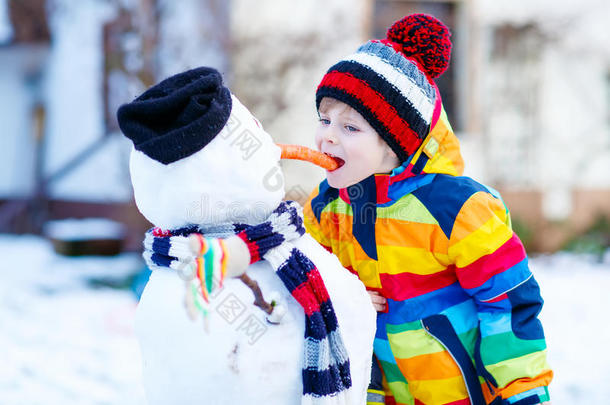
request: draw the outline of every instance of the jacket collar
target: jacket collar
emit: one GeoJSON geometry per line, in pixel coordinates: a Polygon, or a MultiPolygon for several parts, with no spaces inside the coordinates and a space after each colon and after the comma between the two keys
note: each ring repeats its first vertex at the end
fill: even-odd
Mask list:
{"type": "Polygon", "coordinates": [[[343,188],[339,189],[339,197],[348,204],[351,204],[366,197],[367,202],[374,202],[378,205],[383,205],[391,203],[404,195],[408,192],[407,188],[415,189],[420,182],[414,181],[416,177],[427,174],[423,170],[429,159],[426,154],[421,153],[413,164],[411,163],[413,156],[410,156],[407,161],[387,174],[374,174],[356,184],[343,188]],[[406,187],[410,184],[416,187],[406,187]],[[414,180],[405,181],[409,179],[414,180]]]}

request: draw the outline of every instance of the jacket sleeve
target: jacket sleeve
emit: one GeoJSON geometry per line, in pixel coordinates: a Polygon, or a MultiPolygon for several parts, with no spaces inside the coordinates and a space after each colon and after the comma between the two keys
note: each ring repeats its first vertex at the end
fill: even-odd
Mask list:
{"type": "Polygon", "coordinates": [[[462,287],[476,301],[480,330],[474,354],[477,371],[486,381],[486,397],[504,404],[534,404],[548,400],[548,385],[553,375],[547,362],[545,338],[538,316],[543,303],[538,285],[529,269],[527,258],[523,245],[511,228],[509,213],[501,200],[486,192],[477,192],[466,201],[457,215],[449,240],[449,257],[456,267],[456,274],[462,287]]]}
{"type": "Polygon", "coordinates": [[[315,187],[317,188],[313,190],[303,208],[304,221],[304,225],[307,231],[315,240],[332,253],[330,239],[314,213],[312,205],[312,201],[318,196],[319,191],[319,187],[315,187]]]}

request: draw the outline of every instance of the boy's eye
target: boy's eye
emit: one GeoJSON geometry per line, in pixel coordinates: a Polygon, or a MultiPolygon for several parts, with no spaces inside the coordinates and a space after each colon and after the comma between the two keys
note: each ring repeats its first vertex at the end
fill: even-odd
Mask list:
{"type": "Polygon", "coordinates": [[[346,125],[345,128],[350,132],[355,132],[359,131],[359,129],[350,125],[346,125]]]}
{"type": "Polygon", "coordinates": [[[329,119],[321,118],[320,117],[319,122],[322,123],[324,125],[328,125],[330,124],[330,120],[329,119]]]}

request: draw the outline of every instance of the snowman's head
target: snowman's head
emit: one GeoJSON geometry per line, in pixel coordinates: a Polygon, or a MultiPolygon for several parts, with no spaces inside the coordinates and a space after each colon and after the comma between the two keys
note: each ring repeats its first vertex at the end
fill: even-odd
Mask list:
{"type": "Polygon", "coordinates": [[[240,222],[251,224],[263,221],[281,201],[284,195],[284,180],[279,165],[281,151],[258,121],[222,83],[219,73],[209,68],[199,68],[169,78],[150,89],[132,103],[122,106],[118,113],[121,129],[134,143],[130,161],[130,172],[136,203],[141,213],[156,226],[166,229],[173,229],[190,225],[214,225],[240,222]]]}

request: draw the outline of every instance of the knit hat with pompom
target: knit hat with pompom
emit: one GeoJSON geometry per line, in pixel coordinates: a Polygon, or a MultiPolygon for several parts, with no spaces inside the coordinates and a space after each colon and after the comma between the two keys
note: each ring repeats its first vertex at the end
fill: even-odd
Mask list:
{"type": "Polygon", "coordinates": [[[403,162],[418,149],[429,132],[435,104],[441,101],[434,79],[440,76],[448,67],[451,49],[450,32],[444,24],[434,17],[423,14],[412,14],[394,23],[387,32],[386,39],[369,41],[363,45],[353,54],[343,59],[328,70],[317,89],[316,102],[318,109],[323,97],[330,97],[346,103],[360,113],[385,141],[403,162]]]}

